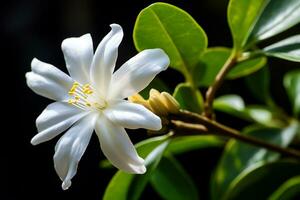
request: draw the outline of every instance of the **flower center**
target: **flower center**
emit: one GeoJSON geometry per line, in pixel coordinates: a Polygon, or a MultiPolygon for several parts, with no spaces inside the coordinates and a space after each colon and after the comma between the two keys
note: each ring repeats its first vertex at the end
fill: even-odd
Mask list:
{"type": "Polygon", "coordinates": [[[73,105],[79,108],[84,110],[88,109],[92,109],[100,111],[104,109],[107,106],[107,102],[96,93],[93,89],[90,84],[81,85],[80,83],[76,82],[75,81],[68,93],[71,97],[68,101],[68,103],[73,105]]]}

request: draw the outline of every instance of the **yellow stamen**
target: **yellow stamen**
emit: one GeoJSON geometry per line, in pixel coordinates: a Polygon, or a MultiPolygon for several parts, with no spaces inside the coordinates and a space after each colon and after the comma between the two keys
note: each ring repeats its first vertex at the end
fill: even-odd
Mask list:
{"type": "Polygon", "coordinates": [[[73,105],[77,107],[82,109],[86,109],[88,107],[92,107],[96,109],[101,110],[106,107],[106,104],[99,103],[93,102],[94,99],[98,99],[97,98],[94,93],[93,88],[88,84],[81,85],[80,83],[76,82],[74,82],[68,93],[68,94],[73,97],[69,99],[68,102],[68,103],[73,105]]]}
{"type": "Polygon", "coordinates": [[[74,85],[74,83],[70,90],[71,91],[75,91],[78,86],[79,85],[74,85]]]}
{"type": "Polygon", "coordinates": [[[69,99],[68,102],[69,104],[73,104],[77,102],[73,99],[69,99]]]}

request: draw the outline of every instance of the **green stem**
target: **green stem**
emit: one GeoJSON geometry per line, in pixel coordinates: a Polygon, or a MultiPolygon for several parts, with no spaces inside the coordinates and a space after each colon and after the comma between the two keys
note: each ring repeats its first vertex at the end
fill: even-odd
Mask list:
{"type": "Polygon", "coordinates": [[[236,51],[233,51],[217,75],[215,79],[213,84],[209,87],[206,93],[206,97],[204,105],[204,115],[209,118],[212,118],[213,116],[213,110],[212,105],[213,107],[213,101],[215,97],[216,91],[219,89],[223,82],[227,74],[231,69],[233,67],[234,67],[237,62],[237,55],[236,51]]]}

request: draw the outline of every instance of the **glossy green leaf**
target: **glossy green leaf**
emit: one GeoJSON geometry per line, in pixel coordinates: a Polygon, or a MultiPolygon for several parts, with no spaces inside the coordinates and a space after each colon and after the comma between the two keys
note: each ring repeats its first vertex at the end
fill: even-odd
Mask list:
{"type": "Polygon", "coordinates": [[[140,157],[144,158],[145,159],[148,155],[150,153],[158,146],[169,139],[170,136],[168,135],[162,135],[164,136],[153,137],[142,141],[136,144],[135,147],[140,157]]]}
{"type": "Polygon", "coordinates": [[[230,49],[221,47],[216,47],[212,48],[208,48],[201,57],[200,64],[194,68],[193,76],[195,81],[198,86],[206,86],[206,87],[210,86],[213,82],[217,74],[222,67],[226,61],[230,54],[230,49]]]}
{"type": "MultiPolygon", "coordinates": [[[[225,143],[226,142],[218,137],[210,135],[196,135],[194,136],[180,136],[173,138],[172,139],[169,144],[166,151],[174,155],[182,154],[191,151],[206,148],[214,148],[223,147],[225,143]]],[[[150,152],[158,145],[168,138],[168,136],[159,136],[161,137],[156,137],[145,140],[141,142],[136,145],[137,149],[138,152],[141,157],[145,158],[148,153],[150,152]]],[[[112,168],[112,167],[111,163],[107,160],[103,160],[100,164],[101,169],[102,168],[112,168]]]]}
{"type": "Polygon", "coordinates": [[[229,95],[224,95],[219,97],[215,99],[213,103],[213,107],[215,110],[223,112],[248,121],[254,121],[248,114],[246,111],[246,106],[244,101],[240,96],[233,94],[227,94],[229,95]]]}
{"type": "Polygon", "coordinates": [[[245,103],[243,99],[239,96],[234,94],[231,94],[227,95],[221,96],[215,99],[213,103],[213,107],[215,110],[223,112],[246,120],[252,120],[244,113],[245,109],[245,103]]]}
{"type": "Polygon", "coordinates": [[[239,50],[243,48],[248,38],[249,37],[254,25],[265,6],[268,1],[269,0],[232,0],[229,2],[228,9],[228,21],[231,31],[233,38],[234,43],[234,47],[239,50]]]}
{"type": "MultiPolygon", "coordinates": [[[[230,55],[231,49],[223,47],[217,47],[213,48],[210,48],[205,52],[201,58],[200,64],[195,67],[193,75],[196,82],[198,86],[208,86],[212,84],[217,74],[220,70],[230,55]]],[[[251,59],[237,64],[228,74],[226,78],[231,79],[239,78],[250,74],[258,70],[263,67],[266,63],[266,57],[259,57],[257,58],[251,59]]]]}
{"type": "Polygon", "coordinates": [[[119,171],[113,176],[113,177],[109,183],[109,184],[106,189],[104,195],[103,200],[118,199],[122,200],[126,200],[127,199],[128,191],[132,182],[134,178],[134,175],[129,175],[123,172],[119,171]]]}
{"type": "Polygon", "coordinates": [[[264,48],[263,51],[266,55],[276,57],[287,60],[298,62],[300,62],[300,35],[297,35],[293,36],[283,40],[271,45],[264,48]]]}
{"type": "MultiPolygon", "coordinates": [[[[237,176],[250,168],[255,164],[261,162],[269,162],[278,159],[279,155],[278,153],[272,152],[265,149],[254,146],[240,142],[236,141],[232,139],[227,143],[225,150],[219,163],[213,176],[212,181],[212,193],[213,199],[219,199],[223,196],[230,186],[235,180],[237,176]]],[[[293,124],[285,129],[271,128],[258,128],[245,130],[244,134],[261,139],[280,146],[285,147],[290,143],[296,134],[298,129],[299,128],[297,124],[293,124]]]]}
{"type": "Polygon", "coordinates": [[[170,156],[166,156],[168,157],[163,157],[157,168],[153,173],[151,177],[151,184],[155,190],[159,193],[162,198],[166,200],[184,200],[188,199],[191,200],[195,200],[199,199],[197,189],[191,178],[184,169],[178,161],[174,158],[170,156]]]}
{"type": "Polygon", "coordinates": [[[300,114],[300,70],[295,70],[287,73],[284,77],[284,85],[288,95],[291,103],[292,103],[294,115],[299,118],[300,114]]]}
{"type": "MultiPolygon", "coordinates": [[[[229,95],[227,95],[221,96],[215,99],[214,104],[214,108],[218,110],[222,110],[226,112],[226,109],[227,110],[242,111],[245,109],[245,105],[244,101],[240,96],[233,94],[229,95]]],[[[228,112],[230,111],[227,111],[228,112]]]]}
{"type": "Polygon", "coordinates": [[[153,88],[156,89],[161,92],[166,92],[171,93],[170,89],[168,87],[161,79],[157,78],[155,78],[146,88],[139,93],[140,95],[146,99],[148,99],[150,90],[153,88]]]}
{"type": "Polygon", "coordinates": [[[147,167],[147,171],[145,174],[141,175],[136,175],[132,182],[128,192],[128,199],[131,199],[136,200],[140,197],[150,178],[158,165],[170,141],[169,139],[158,146],[148,155],[147,156],[145,160],[145,164],[147,167]]]}
{"type": "Polygon", "coordinates": [[[185,153],[186,152],[190,151],[204,148],[217,147],[221,147],[224,145],[224,141],[219,138],[215,136],[210,136],[200,135],[198,136],[185,136],[175,137],[170,143],[167,149],[172,155],[185,153]]]}
{"type": "Polygon", "coordinates": [[[226,95],[216,98],[213,104],[214,109],[245,120],[250,122],[254,122],[267,126],[273,126],[278,127],[280,122],[276,119],[277,117],[277,113],[269,108],[265,106],[255,105],[251,105],[245,106],[244,100],[239,96],[237,95],[226,95]]]}
{"type": "Polygon", "coordinates": [[[250,91],[256,98],[262,102],[266,102],[264,103],[271,101],[270,88],[270,75],[268,67],[267,66],[260,69],[260,70],[246,77],[245,80],[246,84],[250,91]]]}
{"type": "Polygon", "coordinates": [[[269,127],[285,127],[286,125],[285,120],[286,120],[285,116],[282,116],[282,113],[278,112],[277,110],[273,110],[272,108],[260,105],[248,105],[244,111],[244,112],[248,117],[252,119],[252,121],[263,125],[269,127]]]}
{"type": "Polygon", "coordinates": [[[203,108],[203,99],[201,94],[198,90],[193,88],[187,83],[182,83],[178,85],[177,86],[173,94],[174,98],[177,100],[180,105],[181,108],[184,109],[195,112],[200,113],[202,112],[203,108]]]}
{"type": "Polygon", "coordinates": [[[286,125],[281,121],[282,116],[277,111],[265,106],[259,105],[251,105],[245,106],[244,100],[239,96],[237,95],[225,95],[220,97],[216,98],[213,104],[214,109],[242,119],[250,122],[254,122],[269,127],[282,127],[286,125]]]}
{"type": "Polygon", "coordinates": [[[263,12],[256,23],[251,34],[250,39],[256,41],[266,39],[284,31],[300,22],[300,0],[268,0],[269,4],[265,7],[263,12]]]}
{"type": "Polygon", "coordinates": [[[145,159],[146,167],[147,167],[147,171],[144,175],[129,174],[122,171],[119,171],[114,175],[106,189],[103,199],[106,200],[116,199],[121,200],[134,200],[139,199],[140,196],[145,187],[148,182],[151,175],[157,166],[161,159],[163,154],[169,143],[169,140],[167,140],[167,137],[161,137],[153,139],[147,141],[143,141],[137,148],[139,155],[143,157],[147,152],[149,153],[145,159]]]}
{"type": "Polygon", "coordinates": [[[275,117],[272,115],[276,114],[274,113],[268,108],[263,106],[253,105],[247,107],[244,112],[245,113],[254,121],[258,123],[263,124],[267,126],[268,126],[269,123],[272,123],[272,119],[275,117]]]}
{"type": "Polygon", "coordinates": [[[261,199],[267,199],[268,196],[285,181],[292,177],[300,174],[300,163],[295,161],[291,161],[285,160],[287,161],[281,161],[265,164],[261,163],[257,163],[240,174],[230,186],[230,187],[226,194],[224,195],[223,200],[240,199],[246,200],[261,199]]]}
{"type": "MultiPolygon", "coordinates": [[[[162,135],[164,136],[153,137],[142,141],[136,144],[135,147],[140,157],[141,156],[142,158],[146,158],[146,157],[152,150],[163,142],[167,140],[169,137],[169,135],[162,135]]],[[[113,167],[111,163],[106,159],[100,162],[100,167],[103,168],[111,168],[113,167]]]]}
{"type": "Polygon", "coordinates": [[[227,78],[230,79],[234,79],[249,75],[257,71],[263,67],[264,67],[267,61],[265,57],[259,57],[257,58],[250,59],[239,63],[228,73],[227,78]]]}
{"type": "Polygon", "coordinates": [[[268,199],[269,200],[293,200],[300,196],[300,177],[299,175],[297,176],[292,178],[288,180],[279,187],[268,199]]]}
{"type": "Polygon", "coordinates": [[[205,33],[197,23],[188,13],[177,7],[166,3],[155,3],[142,10],[137,18],[134,29],[134,42],[137,49],[139,51],[152,48],[162,48],[168,55],[171,62],[171,67],[178,70],[187,76],[190,76],[191,69],[197,64],[202,53],[207,48],[207,38],[205,33]]]}

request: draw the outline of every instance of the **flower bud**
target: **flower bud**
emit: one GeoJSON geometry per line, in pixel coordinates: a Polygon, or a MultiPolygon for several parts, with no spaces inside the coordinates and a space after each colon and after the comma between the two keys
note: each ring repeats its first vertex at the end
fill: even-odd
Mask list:
{"type": "Polygon", "coordinates": [[[129,101],[143,105],[154,113],[161,117],[166,117],[170,114],[175,114],[179,112],[180,106],[179,104],[174,97],[169,94],[170,93],[164,92],[160,93],[159,91],[155,89],[151,89],[149,93],[149,98],[150,99],[146,100],[141,96],[142,95],[136,94],[128,98],[130,100],[129,101]]]}
{"type": "Polygon", "coordinates": [[[163,103],[167,108],[169,113],[175,114],[179,112],[180,106],[179,104],[174,97],[170,95],[170,94],[166,92],[162,92],[161,95],[161,99],[163,103]]]}
{"type": "Polygon", "coordinates": [[[168,111],[166,107],[162,102],[160,96],[152,95],[151,97],[150,95],[149,101],[148,99],[150,105],[154,112],[155,113],[159,115],[160,116],[166,116],[168,115],[168,111]]]}
{"type": "Polygon", "coordinates": [[[160,93],[158,90],[152,88],[149,93],[149,99],[153,97],[158,97],[159,99],[160,93]]]}

